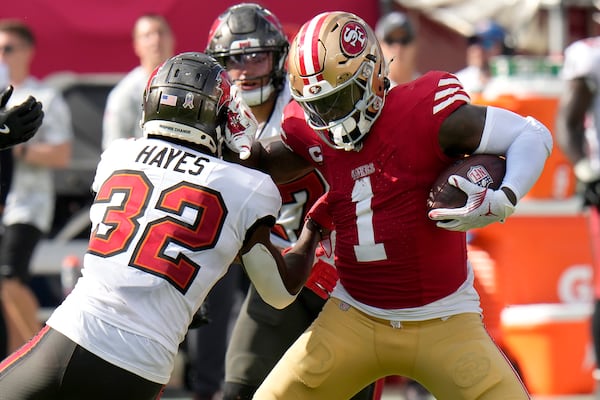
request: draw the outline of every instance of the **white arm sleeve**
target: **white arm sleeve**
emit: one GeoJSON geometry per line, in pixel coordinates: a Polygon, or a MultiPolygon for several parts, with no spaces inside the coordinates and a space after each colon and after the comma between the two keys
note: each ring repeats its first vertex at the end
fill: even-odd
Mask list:
{"type": "Polygon", "coordinates": [[[507,187],[513,191],[519,200],[528,192],[538,179],[543,169],[546,160],[552,151],[553,143],[552,136],[549,130],[537,120],[530,116],[525,118],[511,111],[488,105],[485,125],[480,144],[474,153],[502,154],[506,156],[507,171],[501,186],[507,187]]]}
{"type": "Polygon", "coordinates": [[[268,249],[262,243],[257,243],[246,253],[241,256],[244,266],[249,277],[263,300],[270,305],[278,309],[282,309],[292,303],[296,297],[288,292],[284,285],[275,260],[268,249]]]}

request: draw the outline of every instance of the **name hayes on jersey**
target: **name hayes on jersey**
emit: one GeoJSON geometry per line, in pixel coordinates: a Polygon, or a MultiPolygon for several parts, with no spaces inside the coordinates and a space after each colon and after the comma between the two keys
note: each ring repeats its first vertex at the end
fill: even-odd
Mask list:
{"type": "Polygon", "coordinates": [[[153,165],[158,167],[192,175],[199,175],[204,168],[203,163],[211,162],[208,158],[198,153],[191,153],[177,148],[157,146],[145,146],[137,156],[135,161],[150,165],[153,165]]]}

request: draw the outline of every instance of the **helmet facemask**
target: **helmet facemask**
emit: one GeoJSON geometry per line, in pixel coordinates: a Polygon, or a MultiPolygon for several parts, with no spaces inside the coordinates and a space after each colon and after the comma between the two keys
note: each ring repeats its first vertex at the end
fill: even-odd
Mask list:
{"type": "Polygon", "coordinates": [[[325,94],[309,97],[311,91],[321,90],[328,85],[321,81],[316,85],[304,87],[305,96],[298,96],[292,92],[295,100],[300,104],[308,118],[307,122],[328,144],[337,149],[342,149],[347,151],[360,149],[360,143],[379,114],[384,100],[372,91],[374,62],[367,59],[353,76],[345,82],[334,89],[325,90],[325,94]]]}
{"type": "Polygon", "coordinates": [[[264,103],[270,98],[272,94],[280,90],[282,83],[281,71],[283,70],[283,65],[284,61],[276,52],[272,51],[252,52],[250,48],[250,51],[242,53],[236,53],[226,57],[222,57],[224,61],[221,61],[228,71],[235,69],[244,69],[247,63],[256,63],[269,62],[270,68],[268,72],[264,74],[255,76],[245,76],[244,79],[232,79],[232,82],[242,88],[245,82],[256,81],[260,82],[259,86],[253,89],[242,89],[240,93],[243,99],[248,106],[256,106],[264,103]],[[261,58],[263,61],[254,61],[255,58],[261,58]],[[275,82],[278,82],[276,86],[275,82]]]}
{"type": "MultiPolygon", "coordinates": [[[[210,30],[206,53],[214,57],[224,66],[228,69],[228,60],[235,57],[246,56],[268,52],[272,55],[271,71],[263,76],[252,77],[245,80],[261,79],[262,86],[249,90],[243,90],[241,94],[247,105],[254,106],[262,104],[268,100],[272,94],[281,90],[285,81],[285,63],[289,45],[286,36],[278,19],[268,10],[257,4],[249,3],[243,3],[229,8],[215,20],[210,30]]],[[[233,83],[241,83],[235,79],[233,83]]]]}
{"type": "MultiPolygon", "coordinates": [[[[266,102],[275,91],[274,86],[271,79],[267,84],[255,89],[249,90],[242,90],[241,95],[244,100],[248,106],[252,107],[257,106],[266,102]]],[[[236,83],[236,81],[233,82],[236,83]]]]}

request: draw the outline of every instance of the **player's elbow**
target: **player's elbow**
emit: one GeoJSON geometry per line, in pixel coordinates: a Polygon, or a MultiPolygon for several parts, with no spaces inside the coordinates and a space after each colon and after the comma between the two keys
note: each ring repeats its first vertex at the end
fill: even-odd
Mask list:
{"type": "MultiPolygon", "coordinates": [[[[252,281],[261,298],[268,304],[277,309],[282,309],[288,306],[295,300],[297,294],[291,294],[285,287],[281,279],[277,277],[272,277],[274,278],[266,280],[254,279],[252,281]]],[[[274,273],[278,275],[277,272],[274,273]]]]}
{"type": "Polygon", "coordinates": [[[280,310],[285,308],[291,304],[295,300],[296,296],[287,294],[282,296],[278,294],[274,295],[270,292],[260,292],[259,290],[259,294],[264,301],[271,306],[275,308],[280,310]]]}
{"type": "Polygon", "coordinates": [[[289,290],[284,283],[282,278],[276,261],[269,250],[263,245],[259,243],[253,246],[250,250],[241,257],[246,271],[255,288],[263,300],[274,308],[282,309],[292,303],[296,297],[298,291],[294,290],[289,290]]]}
{"type": "Polygon", "coordinates": [[[532,131],[546,151],[548,156],[551,154],[553,147],[553,140],[552,135],[549,129],[543,124],[536,119],[530,116],[527,117],[528,124],[532,129],[532,131]]]}

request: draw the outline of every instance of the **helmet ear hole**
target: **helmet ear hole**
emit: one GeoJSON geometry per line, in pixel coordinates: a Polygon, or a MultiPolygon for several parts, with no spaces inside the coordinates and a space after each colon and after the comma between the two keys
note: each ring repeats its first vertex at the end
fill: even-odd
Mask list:
{"type": "Polygon", "coordinates": [[[391,83],[388,77],[384,77],[383,79],[384,85],[383,90],[386,91],[391,87],[391,83]]]}

